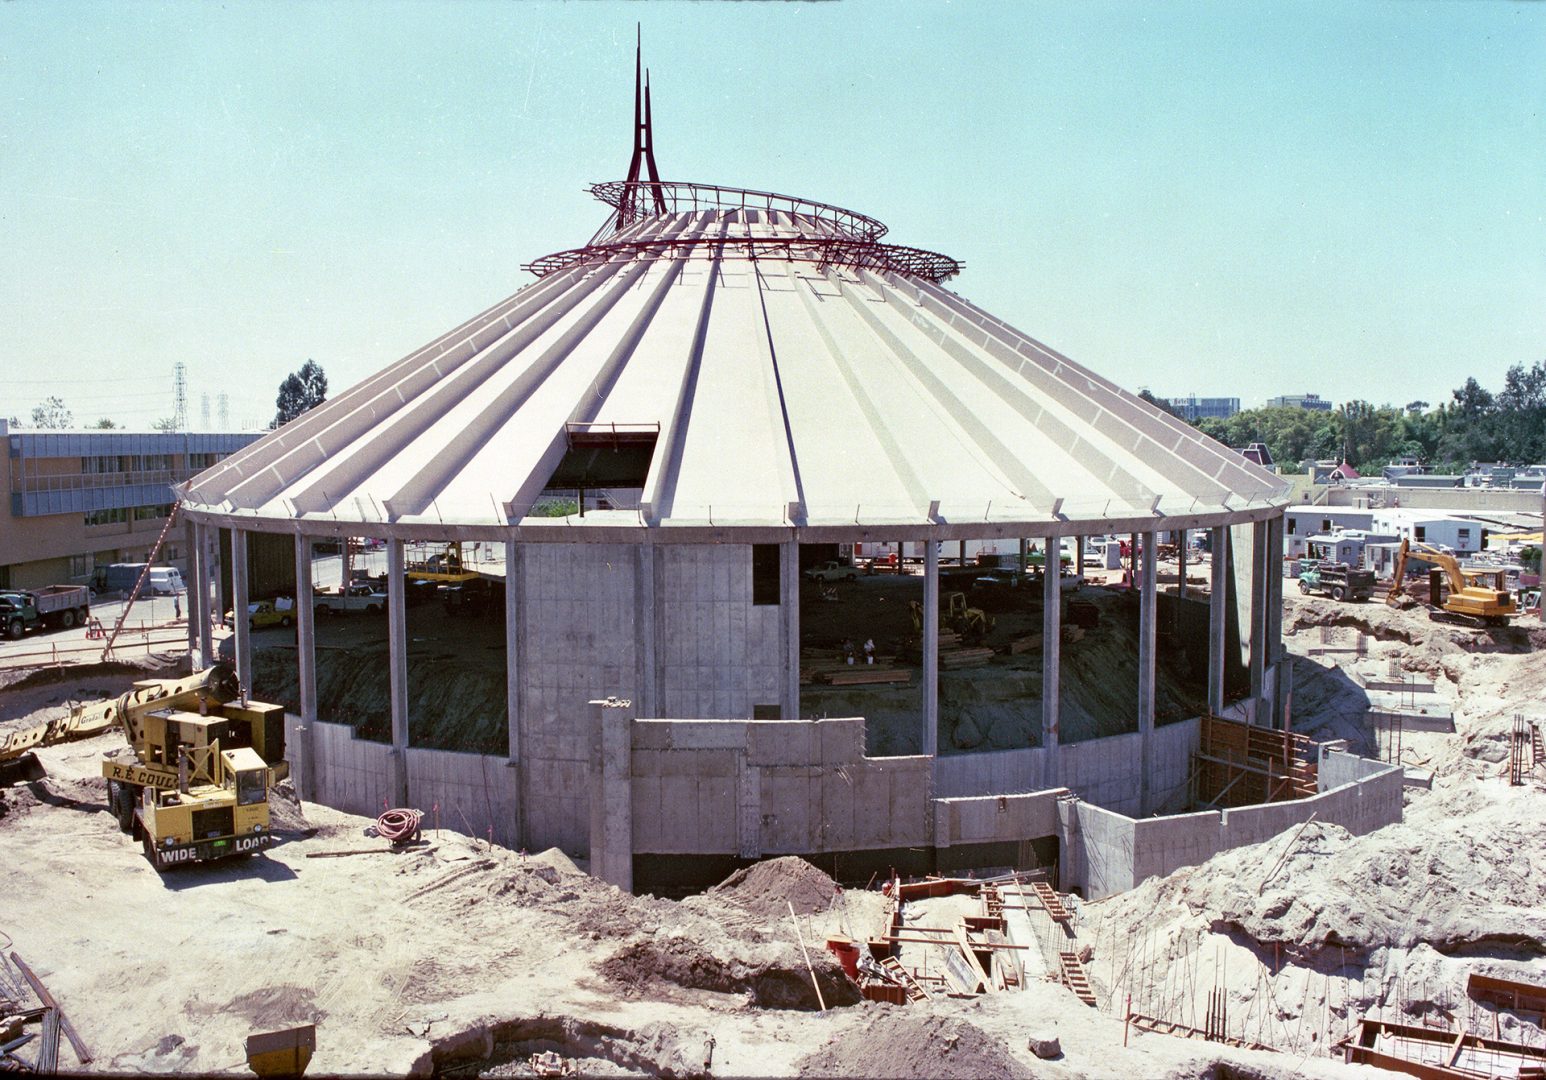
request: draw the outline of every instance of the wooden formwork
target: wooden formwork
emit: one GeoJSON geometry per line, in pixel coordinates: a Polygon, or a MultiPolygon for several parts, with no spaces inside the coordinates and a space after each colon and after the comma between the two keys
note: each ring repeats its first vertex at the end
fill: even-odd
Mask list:
{"type": "Polygon", "coordinates": [[[1310,740],[1295,732],[1248,725],[1241,722],[1205,715],[1201,719],[1199,750],[1193,755],[1198,804],[1230,807],[1306,798],[1317,793],[1317,778],[1310,740]]]}

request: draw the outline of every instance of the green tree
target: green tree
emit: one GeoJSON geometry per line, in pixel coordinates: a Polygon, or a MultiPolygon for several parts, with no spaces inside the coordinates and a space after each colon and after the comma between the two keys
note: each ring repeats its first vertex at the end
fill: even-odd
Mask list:
{"type": "Polygon", "coordinates": [[[152,424],[152,429],[158,432],[173,432],[177,430],[177,424],[175,418],[171,417],[165,417],[156,420],[152,424]]]}
{"type": "Polygon", "coordinates": [[[327,394],[328,382],[322,367],[309,358],[298,371],[289,375],[281,384],[276,402],[276,416],[271,426],[276,428],[324,402],[327,394]]]}
{"type": "Polygon", "coordinates": [[[99,419],[92,425],[94,429],[103,430],[109,430],[116,429],[118,426],[112,419],[104,417],[99,419]]]}
{"type": "Polygon", "coordinates": [[[58,396],[50,396],[32,410],[32,423],[34,427],[45,429],[59,429],[68,428],[73,420],[73,414],[58,396]]]}

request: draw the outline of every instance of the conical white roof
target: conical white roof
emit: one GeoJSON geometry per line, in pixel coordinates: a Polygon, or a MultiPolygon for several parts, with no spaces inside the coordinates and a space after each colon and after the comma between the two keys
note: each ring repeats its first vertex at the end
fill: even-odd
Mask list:
{"type": "Polygon", "coordinates": [[[1150,519],[1167,529],[1282,503],[1285,481],[972,305],[940,284],[960,267],[946,256],[878,243],[884,227],[870,218],[804,200],[704,185],[623,182],[592,189],[617,210],[590,245],[533,262],[540,280],[191,480],[183,490],[187,507],[225,518],[404,526],[659,529],[687,526],[845,529],[928,524],[1014,526],[1017,534],[1086,530],[1150,519]],[[643,490],[637,506],[557,521],[526,516],[561,464],[613,438],[636,448],[643,490]]]}

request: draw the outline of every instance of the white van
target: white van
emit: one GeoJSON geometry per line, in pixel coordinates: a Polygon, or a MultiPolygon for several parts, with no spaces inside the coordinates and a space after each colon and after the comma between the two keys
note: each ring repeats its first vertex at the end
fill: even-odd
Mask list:
{"type": "Polygon", "coordinates": [[[149,577],[145,586],[145,591],[153,595],[176,595],[182,593],[185,587],[179,571],[175,568],[155,566],[150,568],[149,577]]]}

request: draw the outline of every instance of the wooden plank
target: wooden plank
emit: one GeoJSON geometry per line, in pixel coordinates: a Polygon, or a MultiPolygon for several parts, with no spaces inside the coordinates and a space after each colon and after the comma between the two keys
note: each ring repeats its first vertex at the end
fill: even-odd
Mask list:
{"type": "Polygon", "coordinates": [[[976,973],[980,980],[980,984],[987,993],[993,993],[994,989],[992,981],[981,965],[975,951],[975,947],[969,938],[965,924],[961,922],[955,929],[955,936],[972,970],[976,973]]]}

